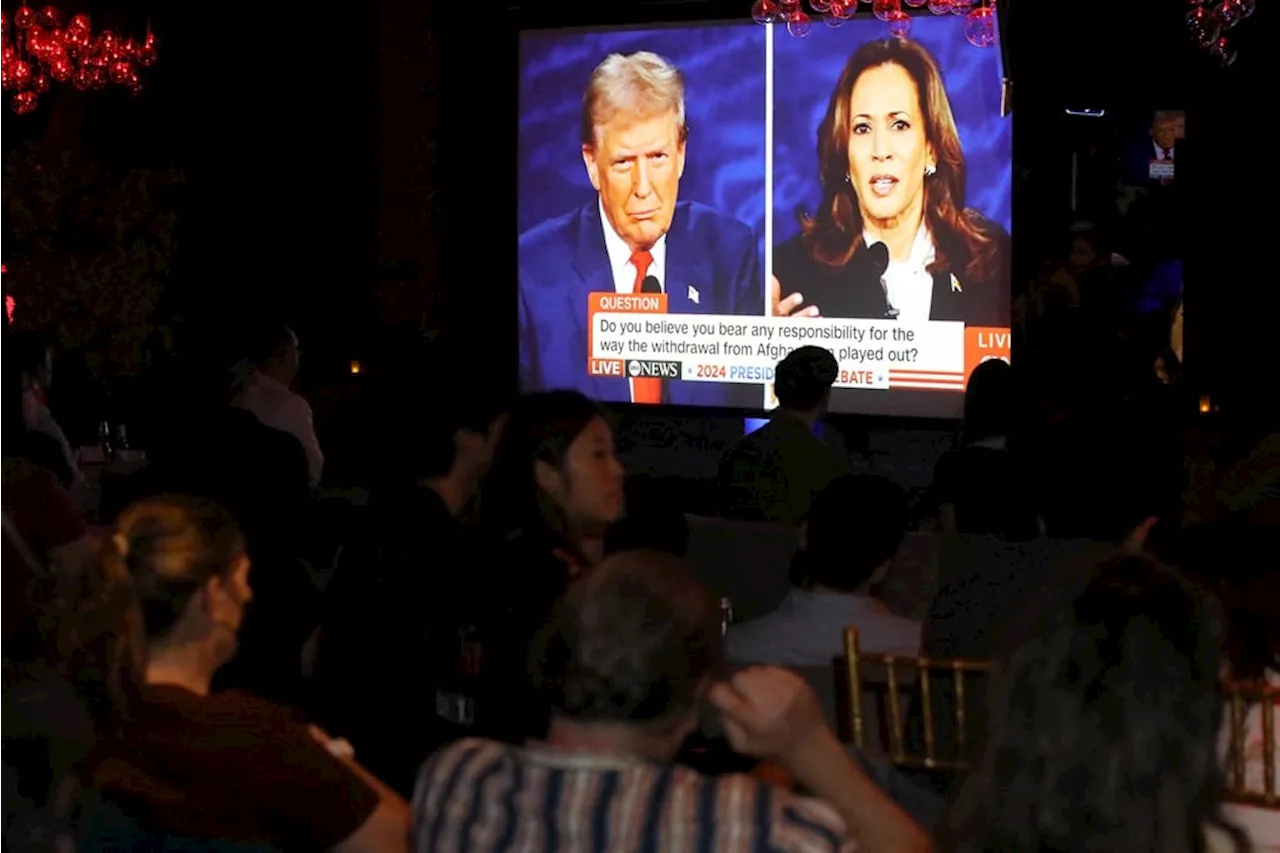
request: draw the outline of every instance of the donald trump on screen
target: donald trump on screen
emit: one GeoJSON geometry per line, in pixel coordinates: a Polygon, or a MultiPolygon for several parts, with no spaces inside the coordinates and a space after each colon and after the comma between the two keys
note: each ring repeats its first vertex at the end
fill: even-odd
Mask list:
{"type": "MultiPolygon", "coordinates": [[[[580,208],[531,228],[519,239],[519,331],[521,391],[570,388],[601,401],[711,406],[745,404],[743,387],[675,380],[636,381],[623,376],[591,376],[588,370],[588,293],[666,293],[669,314],[763,315],[764,284],[758,259],[756,238],[748,226],[697,202],[677,200],[685,166],[687,135],[684,79],[675,67],[655,53],[639,52],[628,55],[612,54],[595,68],[583,97],[580,128],[582,160],[597,196],[580,208]]],[[[746,391],[759,405],[759,388],[746,391]]]]}

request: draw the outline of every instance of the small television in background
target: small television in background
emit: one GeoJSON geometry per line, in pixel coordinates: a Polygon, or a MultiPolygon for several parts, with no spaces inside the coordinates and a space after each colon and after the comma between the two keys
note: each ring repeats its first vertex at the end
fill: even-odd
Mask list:
{"type": "Polygon", "coordinates": [[[1109,105],[1107,109],[1068,109],[1060,127],[1070,153],[1070,210],[1076,223],[1070,235],[1069,271],[1078,277],[1080,268],[1101,265],[1115,270],[1127,283],[1117,291],[1132,295],[1128,311],[1148,318],[1143,327],[1164,340],[1146,340],[1154,351],[1167,346],[1181,362],[1183,275],[1188,233],[1179,176],[1195,151],[1187,151],[1187,120],[1185,110],[1162,108],[1154,99],[1144,104],[1109,105]]]}

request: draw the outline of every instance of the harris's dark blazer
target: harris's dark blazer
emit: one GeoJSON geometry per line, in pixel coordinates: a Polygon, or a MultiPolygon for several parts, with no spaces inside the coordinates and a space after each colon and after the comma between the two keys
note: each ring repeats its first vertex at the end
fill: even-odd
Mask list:
{"type": "MultiPolygon", "coordinates": [[[[816,305],[823,317],[845,318],[888,319],[886,295],[878,274],[859,261],[859,252],[845,266],[833,267],[814,260],[805,246],[802,235],[797,235],[774,248],[773,275],[779,279],[783,297],[795,292],[803,293],[805,305],[816,305]]],[[[997,243],[996,263],[978,279],[967,278],[957,271],[958,288],[952,284],[952,269],[934,272],[930,320],[963,321],[966,325],[1008,328],[1011,320],[1010,237],[1001,226],[971,210],[965,215],[997,243]]]]}
{"type": "MultiPolygon", "coordinates": [[[[603,402],[627,402],[631,397],[626,378],[591,376],[588,372],[587,331],[588,294],[616,290],[606,248],[597,199],[579,209],[536,226],[519,237],[518,323],[521,392],[571,388],[603,402]]],[[[764,307],[764,283],[759,264],[756,238],[748,226],[696,202],[679,202],[666,237],[664,286],[670,314],[708,314],[762,316],[764,307]]],[[[667,382],[665,400],[674,405],[728,406],[760,404],[760,387],[673,380],[667,382]]]]}

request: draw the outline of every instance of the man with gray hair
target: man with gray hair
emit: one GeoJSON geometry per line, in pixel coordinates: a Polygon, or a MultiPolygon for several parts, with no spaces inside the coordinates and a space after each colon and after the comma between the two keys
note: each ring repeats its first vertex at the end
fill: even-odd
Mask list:
{"type": "Polygon", "coordinates": [[[580,122],[581,156],[596,197],[578,209],[535,226],[519,238],[519,327],[521,388],[525,392],[559,388],[575,389],[601,401],[733,406],[733,385],[588,374],[588,295],[592,293],[666,293],[668,314],[763,315],[764,288],[755,236],[747,225],[696,202],[678,200],[680,180],[685,170],[688,129],[683,75],[668,60],[645,50],[628,55],[611,54],[594,69],[584,94],[580,122]]]}
{"type": "Polygon", "coordinates": [[[727,853],[768,850],[796,853],[843,853],[848,850],[924,853],[931,847],[927,833],[868,776],[827,726],[814,692],[798,674],[775,667],[751,667],[723,679],[719,613],[716,603],[677,558],[656,552],[634,551],[615,554],[571,585],[530,651],[533,673],[552,718],[545,739],[514,746],[476,738],[463,739],[434,754],[421,768],[414,796],[414,851],[462,850],[478,853],[505,851],[640,851],[711,850],[727,853]],[[783,768],[810,796],[801,796],[746,775],[704,776],[674,762],[686,738],[698,728],[704,712],[713,710],[732,749],[783,768]]]}

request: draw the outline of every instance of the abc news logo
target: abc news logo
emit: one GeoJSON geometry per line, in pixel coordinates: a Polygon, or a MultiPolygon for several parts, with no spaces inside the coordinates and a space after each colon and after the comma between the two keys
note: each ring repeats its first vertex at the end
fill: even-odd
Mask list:
{"type": "Polygon", "coordinates": [[[626,374],[631,378],[650,378],[679,379],[682,374],[682,366],[681,362],[640,360],[630,360],[626,362],[626,374]]]}

